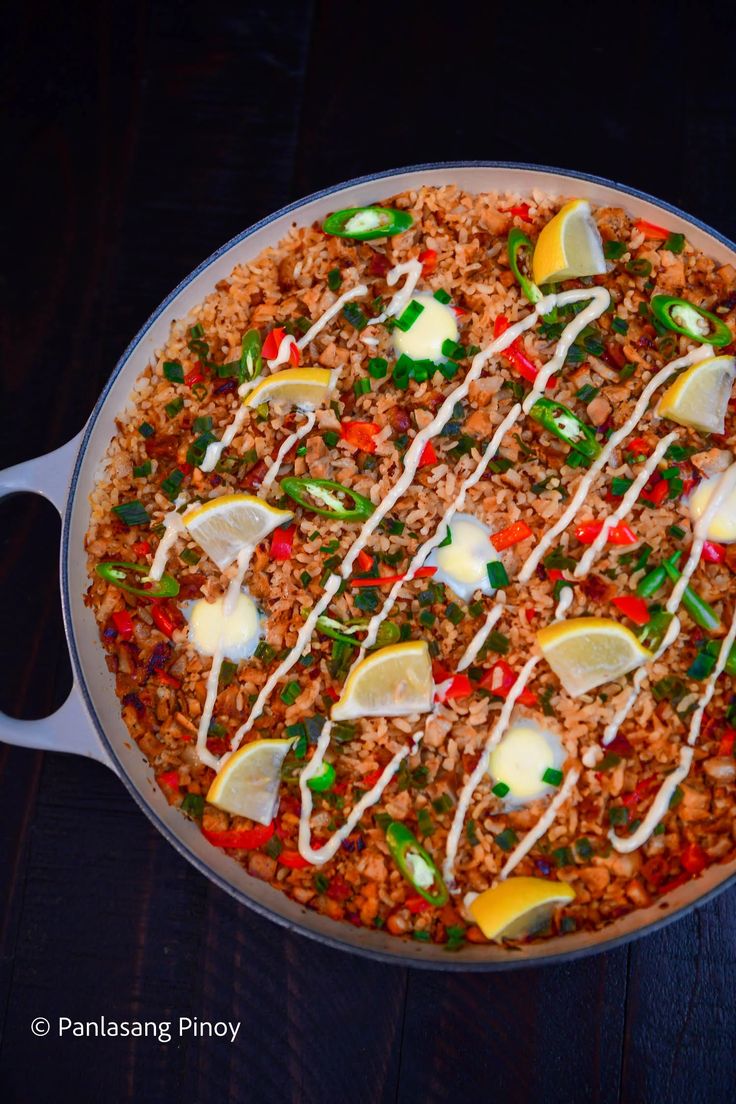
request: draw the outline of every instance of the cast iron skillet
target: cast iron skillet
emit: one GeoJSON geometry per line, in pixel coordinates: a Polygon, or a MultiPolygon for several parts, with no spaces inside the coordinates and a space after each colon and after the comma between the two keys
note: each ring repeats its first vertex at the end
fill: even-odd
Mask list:
{"type": "Polygon", "coordinates": [[[736,263],[736,246],[714,230],[676,208],[639,191],[598,177],[541,166],[496,162],[460,162],[422,165],[374,174],[326,189],[284,208],[247,229],[203,262],[169,295],[139,331],[118,362],[83,430],[63,448],[0,473],[0,496],[31,490],[48,498],[62,514],[60,579],[65,629],[73,665],[74,684],[68,700],[53,716],[36,721],[19,721],[0,714],[0,737],[8,742],[37,749],[67,751],[95,758],[116,772],[144,812],[166,839],[204,875],[246,906],[286,927],[336,947],[392,963],[444,969],[500,970],[531,963],[558,962],[612,947],[663,925],[709,899],[736,881],[736,862],[714,866],[648,909],[635,911],[597,933],[575,933],[514,951],[497,945],[472,945],[453,955],[440,947],[336,922],[304,908],[270,886],[250,876],[227,855],[208,844],[196,826],[170,806],[155,785],[151,769],[131,739],[122,720],[111,674],[107,670],[93,614],[82,603],[87,584],[84,538],[89,518],[89,498],[106,449],[115,431],[114,417],[127,406],[134,381],[166,340],[172,320],[184,316],[239,264],[281,239],[293,223],[308,224],[336,209],[364,205],[424,184],[456,184],[473,192],[537,189],[566,196],[584,196],[599,204],[625,207],[629,212],[682,233],[696,246],[722,263],[736,263]]]}

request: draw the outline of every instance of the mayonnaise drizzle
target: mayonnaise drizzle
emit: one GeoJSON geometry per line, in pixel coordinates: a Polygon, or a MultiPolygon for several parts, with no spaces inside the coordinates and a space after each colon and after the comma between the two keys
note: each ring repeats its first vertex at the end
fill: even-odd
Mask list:
{"type": "Polygon", "coordinates": [[[491,752],[500,741],[508,726],[513,709],[533,670],[541,660],[541,656],[533,656],[526,662],[503,704],[498,718],[485,745],[477,764],[461,792],[448,836],[446,855],[443,865],[443,875],[448,887],[455,888],[454,869],[456,855],[463,827],[471,799],[474,792],[488,768],[491,752]]]}
{"type": "Polygon", "coordinates": [[[259,497],[266,498],[271,486],[277,477],[284,458],[295,444],[310,432],[316,421],[316,412],[310,411],[301,427],[286,438],[282,443],[277,454],[259,488],[259,497]]]}
{"type": "Polygon", "coordinates": [[[677,438],[677,432],[672,432],[660,440],[652,453],[623,497],[616,511],[605,518],[601,530],[584,554],[574,570],[575,577],[582,577],[588,573],[598,555],[606,544],[610,530],[620,522],[630,511],[636,502],[640,493],[670,446],[677,438]]]}
{"type": "Polygon", "coordinates": [[[165,531],[160,540],[155,553],[147,579],[154,581],[159,581],[164,573],[170,551],[178,537],[185,534],[186,530],[181,516],[176,509],[165,513],[163,520],[165,531]]]}
{"type": "Polygon", "coordinates": [[[291,345],[294,344],[299,350],[303,350],[342,309],[346,303],[366,295],[369,289],[365,284],[358,284],[341,295],[335,301],[318,319],[302,337],[297,340],[287,333],[280,343],[276,357],[267,361],[271,371],[287,361],[289,357],[291,345]]]}
{"type": "MultiPolygon", "coordinates": [[[[644,844],[668,810],[670,800],[677,785],[686,778],[690,770],[694,753],[693,749],[699,739],[703,716],[715,692],[717,681],[724,669],[736,637],[736,612],[734,612],[729,631],[722,641],[715,667],[711,673],[691,719],[687,744],[681,748],[679,767],[666,778],[642,822],[632,835],[622,838],[617,836],[612,828],[608,833],[615,850],[624,853],[631,852],[644,844]]],[[[702,530],[707,532],[710,517],[702,530]]],[[[736,472],[736,464],[731,466],[736,472]]],[[[724,493],[730,493],[730,489],[724,493]]]]}
{"type": "Polygon", "coordinates": [[[499,879],[505,879],[553,824],[559,810],[568,798],[579,778],[580,772],[574,768],[569,770],[560,788],[534,827],[527,832],[508,857],[499,875],[499,879]]]}
{"type": "Polygon", "coordinates": [[[566,509],[555,524],[545,533],[523,566],[518,577],[520,583],[528,582],[557,536],[566,529],[575,516],[590,490],[594,479],[603,470],[614,451],[630,434],[643,416],[653,395],[660,386],[681,368],[705,359],[712,351],[712,346],[702,345],[666,365],[651,379],[642,392],[629,418],[613,433],[592,465],[582,477],[566,509]]]}
{"type": "Polygon", "coordinates": [[[344,839],[350,835],[365,811],[378,801],[403,760],[415,752],[423,736],[423,731],[414,734],[411,745],[397,752],[383,770],[379,778],[372,788],[360,798],[349,814],[344,825],[317,849],[312,847],[310,821],[313,804],[312,793],[307,783],[320,769],[330,742],[332,722],[328,721],[321,732],[313,757],[301,773],[299,780],[302,804],[299,827],[298,846],[300,854],[308,861],[316,865],[322,865],[333,857],[344,839]]]}
{"type": "Polygon", "coordinates": [[[384,322],[387,318],[400,314],[409,302],[422,272],[422,265],[416,258],[394,266],[388,273],[386,277],[387,285],[394,287],[403,274],[407,277],[401,288],[395,293],[384,311],[376,317],[369,320],[369,326],[384,322]]]}

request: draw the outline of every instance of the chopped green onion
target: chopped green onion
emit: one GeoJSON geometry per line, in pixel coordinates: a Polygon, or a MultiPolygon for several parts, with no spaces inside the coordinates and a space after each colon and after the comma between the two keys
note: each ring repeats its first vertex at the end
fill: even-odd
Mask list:
{"type": "Polygon", "coordinates": [[[198,434],[204,433],[212,429],[213,424],[213,420],[212,416],[208,415],[206,416],[200,416],[195,419],[192,427],[194,432],[198,434]]]}
{"type": "Polygon", "coordinates": [[[351,324],[356,330],[361,331],[368,325],[368,320],[362,309],[353,302],[345,303],[342,312],[343,316],[347,322],[351,324]]]}
{"type": "Polygon", "coordinates": [[[163,365],[163,373],[166,379],[171,382],[180,383],[184,383],[184,374],[182,364],[178,361],[165,361],[163,365]]]}
{"type": "Polygon", "coordinates": [[[506,852],[508,852],[512,850],[518,842],[518,837],[512,828],[507,828],[495,836],[495,842],[500,848],[506,852]]]}
{"type": "Polygon", "coordinates": [[[154,435],[155,431],[153,426],[151,424],[145,421],[138,426],[138,431],[144,438],[148,438],[154,435]]]}
{"type": "Polygon", "coordinates": [[[401,315],[396,320],[396,326],[403,332],[407,332],[413,325],[424,310],[424,306],[416,300],[411,300],[401,315]]]}
{"type": "Polygon", "coordinates": [[[121,504],[112,508],[113,511],[123,523],[129,527],[137,525],[147,525],[151,522],[146,509],[139,500],[133,500],[126,503],[121,504]]]}
{"type": "Polygon", "coordinates": [[[182,811],[190,816],[194,819],[201,819],[203,813],[205,800],[202,794],[186,793],[183,798],[180,807],[182,811]]]}
{"type": "Polygon", "coordinates": [[[626,493],[633,483],[633,480],[625,477],[613,477],[611,484],[611,490],[612,494],[618,497],[622,497],[626,493]]]}
{"type": "Polygon", "coordinates": [[[433,293],[433,297],[439,302],[446,305],[451,301],[451,297],[448,292],[443,289],[438,289],[433,293]]]}
{"type": "Polygon", "coordinates": [[[552,768],[547,768],[542,775],[542,781],[546,784],[553,786],[559,786],[562,782],[564,776],[562,771],[552,768]]]}
{"type": "Polygon", "coordinates": [[[505,783],[499,780],[492,788],[492,793],[496,796],[500,798],[504,797],[509,793],[510,787],[505,783]]]}
{"type": "Polygon", "coordinates": [[[612,240],[604,242],[604,255],[607,260],[618,260],[628,251],[628,246],[626,243],[612,240]]]}
{"type": "Polygon", "coordinates": [[[502,655],[507,654],[509,650],[510,644],[509,638],[499,631],[493,630],[488,635],[484,647],[486,649],[502,655]]]}
{"type": "Polygon", "coordinates": [[[643,258],[633,258],[625,264],[626,271],[635,276],[649,276],[652,270],[652,263],[643,258]]]}
{"type": "Polygon", "coordinates": [[[453,799],[449,794],[445,793],[432,801],[432,805],[435,812],[441,815],[454,807],[453,799]]]}
{"type": "Polygon", "coordinates": [[[180,554],[180,559],[185,563],[192,565],[196,564],[200,561],[201,555],[192,549],[184,548],[180,554]]]}
{"type": "Polygon", "coordinates": [[[453,625],[457,626],[464,618],[465,614],[455,602],[450,602],[445,609],[445,615],[448,620],[450,620],[453,625]]]}
{"type": "Polygon", "coordinates": [[[628,322],[624,319],[617,316],[612,319],[611,328],[616,332],[622,334],[627,334],[629,326],[628,322]]]}
{"type": "Polygon", "coordinates": [[[206,430],[188,447],[186,455],[186,462],[193,467],[198,467],[203,463],[209,444],[214,443],[217,439],[212,430],[206,430]]]}
{"type": "Polygon", "coordinates": [[[164,409],[169,418],[174,418],[182,409],[184,405],[184,400],[180,396],[165,405],[164,409]]]}
{"type": "Polygon", "coordinates": [[[586,837],[582,837],[574,842],[574,847],[575,853],[580,860],[585,861],[589,860],[593,854],[593,848],[588,838],[586,837]]]}
{"type": "Polygon", "coordinates": [[[586,384],[576,392],[576,397],[583,402],[589,402],[599,394],[600,389],[589,384],[586,384]]]}
{"type": "Polygon", "coordinates": [[[201,323],[198,323],[189,328],[189,334],[191,338],[202,338],[204,335],[204,329],[201,323]]]}
{"type": "Polygon", "coordinates": [[[333,431],[326,431],[323,436],[324,441],[326,446],[331,449],[337,446],[340,439],[339,434],[333,431]]]}
{"type": "Polygon", "coordinates": [[[152,464],[149,459],[142,464],[133,468],[133,476],[136,478],[144,478],[151,474],[152,468],[152,464]]]}
{"type": "Polygon", "coordinates": [[[509,585],[509,578],[504,564],[500,561],[492,561],[487,564],[487,572],[490,584],[495,589],[503,588],[509,585]]]}
{"type": "Polygon", "coordinates": [[[386,360],[381,357],[370,358],[368,365],[368,371],[370,376],[375,379],[382,379],[386,377],[388,365],[386,360]]]}
{"type": "Polygon", "coordinates": [[[477,835],[475,821],[471,818],[466,821],[466,836],[469,842],[472,846],[476,846],[480,842],[477,835]]]}
{"type": "Polygon", "coordinates": [[[327,281],[329,289],[336,292],[340,287],[342,283],[342,275],[339,268],[332,268],[327,275],[327,281]]]}
{"type": "Polygon", "coordinates": [[[628,810],[625,806],[614,806],[609,808],[608,812],[609,816],[609,823],[613,826],[621,826],[627,824],[629,815],[628,810]]]}
{"type": "Polygon", "coordinates": [[[181,485],[184,479],[184,473],[176,467],[161,484],[161,490],[172,502],[177,496],[181,485]]]}
{"type": "Polygon", "coordinates": [[[371,388],[370,379],[363,377],[354,382],[353,389],[356,397],[360,397],[371,392],[371,388]]]}
{"type": "Polygon", "coordinates": [[[676,233],[672,232],[668,237],[663,244],[662,248],[676,254],[682,253],[686,240],[684,234],[676,233]]]}
{"type": "Polygon", "coordinates": [[[227,687],[232,684],[233,681],[237,672],[237,664],[225,659],[221,666],[219,678],[219,685],[223,687],[227,687]]]}
{"type": "Polygon", "coordinates": [[[256,658],[264,662],[271,662],[276,654],[276,650],[272,645],[265,641],[261,641],[257,646],[254,654],[256,658]]]}
{"type": "Polygon", "coordinates": [[[288,706],[293,705],[299,696],[301,692],[300,684],[297,681],[293,680],[288,682],[281,692],[280,697],[283,703],[288,706]]]}

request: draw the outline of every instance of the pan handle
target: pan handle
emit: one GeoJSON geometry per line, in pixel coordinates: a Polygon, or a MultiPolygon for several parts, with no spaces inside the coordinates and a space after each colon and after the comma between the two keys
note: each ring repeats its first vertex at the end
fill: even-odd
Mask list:
{"type": "MultiPolygon", "coordinates": [[[[13,745],[41,750],[70,752],[95,759],[113,769],[113,765],[98,737],[84,702],[80,688],[75,680],[70,693],[63,705],[52,715],[36,720],[20,720],[0,712],[0,740],[13,745]]],[[[18,493],[32,493],[39,494],[49,500],[63,516],[75,461],[81,441],[83,431],[64,446],[43,456],[25,462],[0,472],[0,499],[18,493]]]]}

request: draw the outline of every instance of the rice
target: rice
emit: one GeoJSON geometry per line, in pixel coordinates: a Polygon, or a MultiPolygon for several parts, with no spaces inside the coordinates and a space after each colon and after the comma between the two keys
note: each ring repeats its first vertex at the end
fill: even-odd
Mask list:
{"type": "MultiPolygon", "coordinates": [[[[472,195],[445,186],[404,193],[386,202],[411,212],[414,226],[396,237],[367,244],[326,236],[318,226],[293,227],[279,246],[238,267],[186,318],[173,321],[168,340],[135,385],[93,494],[87,544],[91,583],[85,599],[95,612],[125,721],[170,802],[199,819],[206,834],[254,826],[203,801],[215,773],[200,763],[194,750],[210,661],[193,651],[177,603],[165,604],[174,626],[170,639],[153,623],[149,604],[108,584],[93,571],[102,560],[151,562],[163,516],[173,507],[160,485],[176,468],[185,474],[179,490],[186,504],[238,491],[256,493],[279,446],[297,424],[296,412],[275,407],[248,419],[213,474],[187,464],[187,452],[208,418],[218,439],[232,420],[239,401],[233,381],[200,361],[223,365],[238,359],[243,333],[289,323],[303,329],[336,302],[327,274],[339,270],[343,291],[362,281],[371,287],[362,309],[375,314],[390,295],[386,271],[426,249],[437,251],[437,271],[421,281],[421,290],[444,290],[462,311],[459,322],[462,345],[486,346],[499,314],[513,323],[530,311],[509,268],[505,235],[515,223],[533,237],[563,202],[537,191],[531,196],[472,195]],[[135,498],[147,508],[152,528],[125,527],[111,510],[135,498]],[[191,387],[165,378],[167,361],[203,378],[191,387]],[[126,610],[134,616],[134,634],[127,641],[115,629],[112,614],[126,610]],[[525,201],[529,206],[529,222],[507,212],[525,201]]],[[[489,667],[502,661],[517,673],[535,648],[537,630],[552,619],[557,600],[548,556],[528,586],[514,580],[533,544],[559,517],[583,474],[568,462],[568,447],[530,418],[522,418],[499,448],[504,464],[469,489],[464,509],[497,531],[522,520],[534,536],[503,554],[510,580],[503,617],[469,673],[474,694],[437,707],[421,743],[331,861],[318,869],[284,865],[297,846],[300,761],[289,755],[282,782],[278,833],[258,848],[230,851],[246,870],[331,918],[441,943],[484,940],[461,904],[464,891],[482,892],[496,880],[509,852],[497,839],[522,838],[544,812],[548,798],[514,809],[494,794],[487,774],[473,794],[454,869],[459,895],[441,908],[426,908],[390,858],[383,828],[387,819],[404,821],[441,866],[456,799],[478,761],[503,702],[477,686],[489,667]]],[[[550,933],[600,927],[657,899],[671,884],[735,855],[733,750],[723,753],[734,711],[729,676],[719,679],[689,775],[657,831],[638,851],[618,855],[607,838],[614,808],[626,810],[625,831],[646,814],[656,792],[641,784],[663,779],[675,766],[703,685],[688,675],[703,633],[682,610],[683,630],[672,648],[652,665],[642,693],[602,763],[586,768],[582,760],[625,699],[630,677],[573,700],[542,661],[529,684],[535,700],[516,709],[560,735],[567,770],[581,772],[571,797],[514,873],[563,880],[575,887],[576,901],[551,919],[550,933]],[[674,677],[678,692],[660,691],[674,677]]],[[[601,283],[611,291],[620,329],[605,312],[596,323],[601,349],[563,370],[553,397],[586,418],[600,415],[600,436],[624,423],[644,385],[666,362],[689,351],[689,339],[673,335],[674,351],[660,352],[656,330],[638,310],[655,286],[717,312],[734,331],[735,275],[687,245],[681,255],[651,246],[624,211],[600,208],[595,214],[603,239],[625,242],[627,250],[607,277],[565,282],[562,289],[601,283]],[[654,266],[648,278],[627,273],[625,261],[642,256],[654,266]],[[621,357],[636,370],[621,375],[621,357]]],[[[462,379],[470,359],[451,382],[439,373],[402,391],[387,376],[356,396],[371,357],[395,360],[386,326],[362,334],[339,315],[312,343],[302,363],[340,370],[336,408],[320,409],[303,451],[288,455],[280,474],[335,480],[380,504],[395,484],[410,442],[462,379]],[[344,441],[326,445],[345,418],[377,425],[375,453],[364,453],[344,441]]],[[[264,630],[272,655],[242,661],[218,694],[208,749],[220,756],[321,594],[327,572],[338,568],[356,535],[356,526],[296,509],[294,554],[283,563],[270,557],[268,539],[256,550],[246,584],[265,612],[264,630]]],[[[521,390],[515,369],[504,356],[493,359],[444,433],[433,440],[438,462],[421,468],[390,516],[401,525],[378,528],[367,547],[386,573],[403,572],[417,548],[431,535],[521,390]]],[[[611,598],[633,592],[650,565],[689,543],[692,525],[681,495],[649,508],[639,502],[628,519],[640,540],[633,550],[606,546],[586,578],[575,580],[570,615],[616,616],[611,598]]],[[[427,718],[363,718],[350,739],[329,749],[337,785],[314,798],[313,839],[324,840],[338,828],[369,783],[427,718]]],[[[405,585],[390,617],[409,638],[428,638],[435,663],[451,673],[492,605],[490,597],[468,604],[417,579],[405,585]]],[[[297,680],[301,694],[288,705],[274,692],[246,739],[284,735],[285,727],[326,715],[346,673],[333,656],[331,639],[314,634],[307,664],[297,663],[283,682],[297,680]]],[[[191,539],[181,538],[168,565],[181,587],[176,603],[221,596],[228,582],[191,539]]],[[[728,622],[733,615],[731,545],[721,563],[699,565],[690,585],[728,622]]],[[[640,464],[621,447],[591,490],[577,518],[600,518],[611,512],[611,478],[634,479],[640,464]]],[[[387,592],[347,588],[332,601],[329,614],[342,622],[371,615],[387,592]]],[[[520,341],[528,357],[544,364],[555,346],[537,327],[520,341]]],[[[573,524],[552,545],[559,562],[581,559],[573,524]]],[[[665,433],[650,409],[634,433],[654,441],[665,433]]],[[[708,447],[700,434],[682,428],[678,440],[700,453],[708,447]]],[[[699,474],[689,458],[677,462],[684,485],[699,474]]],[[[734,451],[733,408],[720,447],[734,451]]],[[[277,479],[269,501],[281,505],[277,479]]]]}

